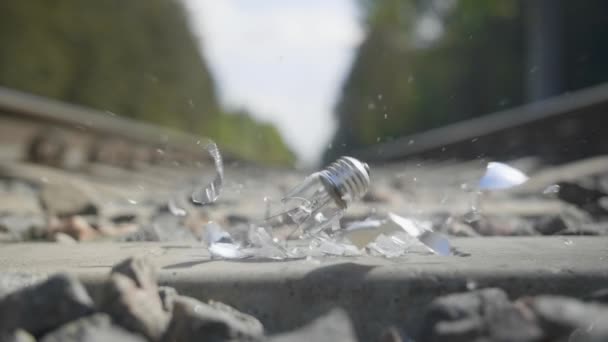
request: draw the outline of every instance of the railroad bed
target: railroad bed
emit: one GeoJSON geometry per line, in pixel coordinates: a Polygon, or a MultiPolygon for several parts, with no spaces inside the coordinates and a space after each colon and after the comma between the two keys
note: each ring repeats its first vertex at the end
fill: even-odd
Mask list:
{"type": "Polygon", "coordinates": [[[364,257],[350,258],[324,258],[313,261],[304,260],[273,262],[212,261],[204,249],[199,244],[165,243],[113,244],[97,243],[64,246],[56,244],[15,244],[0,246],[0,270],[42,278],[58,272],[67,272],[78,276],[94,296],[102,290],[112,265],[132,256],[146,257],[157,267],[159,284],[175,288],[180,294],[204,300],[212,299],[226,303],[258,318],[270,333],[285,332],[297,328],[335,307],[345,308],[361,341],[375,340],[389,326],[403,327],[407,331],[414,332],[420,329],[424,310],[433,299],[443,294],[492,287],[501,288],[512,298],[542,294],[568,295],[581,298],[608,286],[608,237],[574,237],[566,244],[563,237],[496,237],[492,238],[457,238],[452,240],[456,248],[469,254],[465,257],[445,257],[435,256],[423,251],[414,251],[404,257],[393,259],[364,257]]]}
{"type": "MultiPolygon", "coordinates": [[[[200,239],[210,221],[232,232],[261,220],[272,205],[307,175],[308,171],[264,167],[226,157],[223,190],[217,202],[207,206],[192,206],[187,199],[193,190],[206,185],[217,171],[192,136],[174,135],[159,128],[121,120],[108,114],[92,113],[87,125],[74,124],[82,109],[10,93],[8,102],[0,90],[0,138],[3,144],[0,153],[0,319],[3,312],[3,297],[9,290],[44,279],[57,272],[72,274],[83,281],[94,300],[106,290],[109,268],[128,257],[145,256],[158,271],[159,283],[175,288],[180,294],[203,300],[220,300],[258,318],[270,334],[292,330],[338,305],[346,310],[359,341],[372,341],[392,325],[405,332],[427,336],[418,331],[432,323],[422,312],[434,308],[445,314],[464,309],[472,321],[456,322],[461,329],[469,323],[471,331],[451,331],[443,338],[516,330],[504,323],[522,314],[533,333],[548,334],[543,325],[552,313],[578,309],[584,317],[608,317],[608,308],[570,301],[547,299],[562,309],[541,311],[530,297],[512,304],[501,292],[472,291],[479,288],[500,287],[513,300],[542,293],[594,298],[594,292],[608,287],[608,236],[608,156],[598,156],[555,166],[533,156],[507,161],[532,177],[524,185],[504,191],[478,193],[476,186],[489,160],[481,157],[470,160],[409,160],[372,166],[370,193],[349,209],[341,224],[345,225],[371,217],[381,218],[390,212],[428,223],[434,230],[448,234],[458,254],[441,258],[414,246],[400,258],[354,257],[322,257],[288,261],[260,260],[230,261],[211,260],[200,239]],[[480,301],[500,308],[495,318],[477,307],[480,301]],[[465,291],[464,298],[436,302],[437,296],[465,291]],[[186,209],[186,216],[176,215],[168,204],[175,199],[186,209]]],[[[334,315],[326,319],[333,324],[302,331],[302,340],[311,340],[314,329],[334,329],[339,336],[349,336],[350,322],[334,315]]],[[[592,323],[561,322],[560,330],[572,331],[592,323]]],[[[119,323],[121,313],[112,312],[111,317],[119,323]]],[[[34,317],[38,313],[24,311],[24,317],[34,317]]],[[[28,302],[17,295],[19,305],[28,302]]]]}
{"type": "MultiPolygon", "coordinates": [[[[121,241],[195,241],[202,235],[202,227],[211,220],[230,230],[262,220],[269,204],[280,208],[278,201],[284,193],[303,179],[307,173],[297,171],[226,164],[223,192],[213,205],[194,207],[185,200],[193,189],[204,186],[215,173],[214,167],[204,166],[194,169],[151,167],[134,172],[105,165],[93,164],[77,171],[60,169],[28,163],[5,161],[0,164],[0,238],[4,241],[43,240],[88,241],[102,239],[121,241]],[[189,213],[185,216],[175,216],[167,206],[172,198],[180,199],[189,213]]],[[[558,167],[544,167],[529,159],[512,163],[531,174],[531,179],[522,186],[508,191],[477,194],[474,189],[485,168],[485,160],[466,163],[405,163],[373,168],[371,189],[366,197],[347,211],[343,224],[372,217],[382,217],[389,212],[430,222],[435,230],[459,236],[512,235],[605,235],[608,231],[605,208],[607,157],[599,157],[558,167]],[[477,210],[471,218],[473,205],[477,210]]]]}

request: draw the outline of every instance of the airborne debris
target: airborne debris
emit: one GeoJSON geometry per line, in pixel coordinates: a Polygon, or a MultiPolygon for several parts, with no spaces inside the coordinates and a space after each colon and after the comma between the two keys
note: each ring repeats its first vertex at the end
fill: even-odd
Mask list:
{"type": "Polygon", "coordinates": [[[560,189],[560,185],[556,184],[552,184],[545,188],[542,193],[546,195],[559,193],[560,189]]]}
{"type": "Polygon", "coordinates": [[[479,180],[478,187],[481,190],[499,190],[506,189],[520,185],[526,182],[530,178],[521,171],[513,167],[503,163],[497,162],[490,162],[487,166],[484,176],[479,180]]]}
{"type": "Polygon", "coordinates": [[[167,204],[169,210],[173,215],[178,216],[186,216],[187,212],[177,204],[177,199],[175,195],[174,197],[170,198],[167,204]]]}
{"type": "MultiPolygon", "coordinates": [[[[196,188],[189,196],[192,203],[198,205],[205,205],[215,202],[219,197],[222,190],[224,175],[224,169],[222,156],[215,142],[209,139],[205,147],[205,149],[212,158],[214,162],[216,173],[212,181],[202,188],[196,188]]],[[[182,203],[182,198],[184,190],[178,191],[168,200],[167,207],[172,214],[176,216],[186,216],[188,213],[184,207],[186,207],[186,203],[182,203]]],[[[196,143],[200,145],[200,141],[196,143]]]]}
{"type": "Polygon", "coordinates": [[[207,151],[212,158],[214,162],[216,173],[214,178],[208,185],[201,189],[196,189],[191,196],[192,201],[197,204],[203,205],[215,202],[221,193],[222,189],[224,174],[224,169],[222,157],[216,143],[211,140],[204,146],[207,151]]]}

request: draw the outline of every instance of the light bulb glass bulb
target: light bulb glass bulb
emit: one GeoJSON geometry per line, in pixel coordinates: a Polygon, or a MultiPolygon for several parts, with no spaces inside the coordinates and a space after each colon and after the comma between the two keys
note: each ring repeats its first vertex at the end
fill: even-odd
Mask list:
{"type": "Polygon", "coordinates": [[[332,227],[339,227],[339,220],[350,203],[360,198],[367,192],[370,182],[369,167],[365,164],[352,157],[342,157],[322,171],[316,172],[307,177],[302,183],[288,193],[282,200],[284,206],[281,214],[268,218],[266,226],[273,229],[283,226],[290,226],[292,230],[290,236],[296,234],[305,236],[314,234],[332,227]]]}

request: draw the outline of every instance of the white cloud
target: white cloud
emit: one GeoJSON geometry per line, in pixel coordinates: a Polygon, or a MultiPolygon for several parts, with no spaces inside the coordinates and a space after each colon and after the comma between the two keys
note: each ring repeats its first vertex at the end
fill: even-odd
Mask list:
{"type": "Polygon", "coordinates": [[[332,112],[336,100],[340,93],[342,81],[349,69],[355,51],[364,33],[359,25],[356,4],[349,0],[333,1],[314,0],[310,1],[284,1],[280,0],[257,2],[246,0],[221,1],[211,0],[184,0],[190,13],[193,26],[200,34],[208,62],[217,81],[223,102],[231,107],[244,107],[250,110],[256,117],[273,122],[304,163],[314,162],[328,142],[335,128],[332,112]]]}

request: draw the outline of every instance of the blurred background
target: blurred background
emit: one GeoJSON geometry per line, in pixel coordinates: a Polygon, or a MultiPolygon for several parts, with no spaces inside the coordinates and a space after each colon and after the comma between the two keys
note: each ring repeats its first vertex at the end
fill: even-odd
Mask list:
{"type": "Polygon", "coordinates": [[[608,3],[600,0],[577,1],[543,0],[485,2],[469,0],[375,0],[297,1],[132,0],[34,0],[0,2],[0,86],[101,110],[106,113],[151,122],[215,139],[222,149],[244,159],[284,166],[314,166],[337,157],[416,133],[597,85],[608,81],[608,3]]]}

